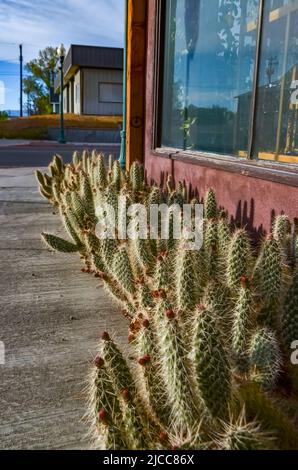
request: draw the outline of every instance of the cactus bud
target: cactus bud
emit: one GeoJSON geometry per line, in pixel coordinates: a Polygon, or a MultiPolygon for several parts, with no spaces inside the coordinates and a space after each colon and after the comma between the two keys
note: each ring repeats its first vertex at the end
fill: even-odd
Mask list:
{"type": "Polygon", "coordinates": [[[171,309],[167,309],[165,313],[165,316],[170,320],[174,318],[175,318],[175,314],[173,310],[171,309]]]}
{"type": "Polygon", "coordinates": [[[164,443],[168,441],[168,434],[166,432],[162,431],[159,435],[158,438],[161,443],[164,443]]]}
{"type": "Polygon", "coordinates": [[[124,400],[127,401],[130,399],[130,394],[128,389],[124,389],[121,394],[124,400]]]}
{"type": "Polygon", "coordinates": [[[104,361],[102,357],[98,356],[97,356],[94,361],[94,363],[97,368],[101,368],[104,364],[104,361]]]}
{"type": "Polygon", "coordinates": [[[131,343],[135,340],[135,335],[131,334],[129,334],[128,337],[128,342],[131,343]]]}
{"type": "Polygon", "coordinates": [[[141,366],[145,366],[146,364],[150,362],[151,359],[149,354],[146,354],[138,360],[138,362],[141,366]]]}
{"type": "Polygon", "coordinates": [[[104,331],[102,335],[102,339],[107,342],[110,341],[110,334],[109,336],[108,332],[104,331]]]}
{"type": "Polygon", "coordinates": [[[240,279],[241,287],[246,288],[248,287],[248,277],[246,276],[242,276],[240,279]]]}
{"type": "Polygon", "coordinates": [[[98,414],[98,418],[101,422],[105,423],[106,422],[107,414],[105,410],[105,409],[102,408],[99,412],[98,414]]]}

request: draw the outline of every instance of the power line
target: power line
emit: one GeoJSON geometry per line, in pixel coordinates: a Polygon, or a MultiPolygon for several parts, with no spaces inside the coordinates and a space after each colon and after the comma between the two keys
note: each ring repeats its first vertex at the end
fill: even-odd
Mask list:
{"type": "MultiPolygon", "coordinates": [[[[0,45],[17,46],[18,48],[19,44],[19,43],[4,42],[0,41],[0,45]]],[[[25,46],[36,47],[41,47],[37,44],[35,44],[27,43],[26,42],[22,44],[25,46]]]]}

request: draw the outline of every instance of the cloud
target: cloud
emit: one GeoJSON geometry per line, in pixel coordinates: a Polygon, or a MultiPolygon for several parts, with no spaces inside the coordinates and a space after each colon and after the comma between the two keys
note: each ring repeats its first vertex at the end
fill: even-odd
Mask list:
{"type": "Polygon", "coordinates": [[[0,60],[16,60],[18,55],[17,44],[24,43],[24,60],[28,61],[35,57],[40,49],[50,45],[55,46],[63,42],[67,47],[71,44],[83,44],[113,46],[123,46],[124,0],[5,0],[1,0],[0,19],[0,60]],[[15,43],[15,46],[2,44],[8,42],[15,43]]]}

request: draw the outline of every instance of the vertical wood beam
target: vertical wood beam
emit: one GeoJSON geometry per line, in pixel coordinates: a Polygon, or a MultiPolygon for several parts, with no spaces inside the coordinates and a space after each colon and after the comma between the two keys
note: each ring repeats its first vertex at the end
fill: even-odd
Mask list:
{"type": "Polygon", "coordinates": [[[146,31],[147,9],[147,0],[128,0],[128,26],[127,61],[127,113],[126,136],[126,167],[128,170],[134,161],[143,162],[144,153],[145,100],[146,46],[146,31]]]}

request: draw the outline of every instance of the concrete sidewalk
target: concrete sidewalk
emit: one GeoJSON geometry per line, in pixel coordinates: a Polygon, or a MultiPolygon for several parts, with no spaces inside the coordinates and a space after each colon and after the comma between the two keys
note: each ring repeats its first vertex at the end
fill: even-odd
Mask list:
{"type": "Polygon", "coordinates": [[[6,139],[0,139],[0,148],[13,147],[36,147],[40,148],[57,147],[62,149],[71,147],[86,148],[95,148],[103,146],[106,147],[120,147],[120,143],[105,143],[97,142],[99,143],[73,142],[66,142],[65,144],[61,144],[57,141],[45,140],[28,140],[6,139]]]}
{"type": "Polygon", "coordinates": [[[60,235],[64,233],[57,216],[52,214],[52,209],[38,194],[32,168],[0,169],[0,261],[1,265],[0,280],[1,289],[0,340],[5,344],[6,360],[5,365],[0,365],[0,449],[79,449],[88,448],[87,425],[83,418],[86,402],[85,386],[89,363],[95,355],[98,338],[103,330],[117,331],[121,341],[125,341],[127,334],[127,323],[104,293],[98,280],[80,272],[80,263],[76,255],[64,255],[51,253],[40,243],[40,232],[44,230],[60,235]]]}
{"type": "Polygon", "coordinates": [[[22,145],[28,145],[29,142],[29,145],[31,141],[22,140],[12,139],[0,139],[0,148],[3,147],[17,146],[22,145]]]}

